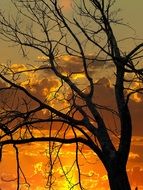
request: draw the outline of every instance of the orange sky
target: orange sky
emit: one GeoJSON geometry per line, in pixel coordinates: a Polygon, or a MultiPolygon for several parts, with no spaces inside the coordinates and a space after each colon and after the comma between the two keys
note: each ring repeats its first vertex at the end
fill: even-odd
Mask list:
{"type": "MultiPolygon", "coordinates": [[[[30,145],[21,145],[19,151],[20,149],[20,157],[21,167],[28,181],[31,185],[30,190],[45,190],[44,186],[47,180],[47,175],[45,171],[48,166],[47,152],[46,152],[48,148],[46,143],[37,143],[30,145]]],[[[143,98],[135,96],[137,97],[132,97],[131,107],[132,113],[134,120],[133,122],[134,126],[133,132],[132,145],[127,168],[131,184],[133,189],[137,186],[139,187],[139,190],[143,190],[143,154],[142,150],[143,146],[143,134],[142,125],[141,121],[143,113],[143,98]]],[[[106,173],[101,163],[97,157],[89,150],[85,147],[84,151],[85,159],[82,155],[80,155],[81,165],[83,176],[83,182],[86,187],[91,190],[95,189],[100,190],[108,190],[108,183],[106,173]],[[88,159],[89,163],[87,162],[85,158],[88,159]]],[[[14,151],[12,147],[5,147],[3,154],[3,158],[0,164],[0,190],[15,190],[15,181],[16,175],[15,156],[14,151]]],[[[22,85],[26,87],[28,78],[30,80],[30,84],[32,87],[32,93],[36,93],[38,97],[42,97],[43,99],[48,96],[50,99],[53,95],[49,93],[59,85],[57,79],[53,79],[51,73],[48,73],[48,78],[46,71],[41,78],[41,74],[25,74],[24,76],[25,80],[22,85]],[[51,78],[50,80],[49,75],[51,78]]],[[[143,0],[134,1],[130,2],[129,0],[125,1],[121,0],[119,6],[122,5],[123,12],[132,25],[136,28],[137,32],[137,36],[142,37],[143,28],[139,21],[142,14],[143,0]]],[[[106,68],[105,73],[100,74],[103,70],[103,66],[99,64],[97,71],[95,68],[96,82],[104,76],[99,90],[97,86],[98,93],[99,101],[105,100],[105,103],[109,103],[113,102],[112,89],[105,78],[108,78],[110,68],[106,68]],[[101,97],[100,95],[104,95],[101,97]]],[[[9,59],[13,61],[13,70],[15,67],[17,71],[20,65],[20,70],[27,67],[22,63],[29,62],[29,60],[23,59],[19,56],[19,52],[14,49],[6,47],[9,46],[2,42],[2,46],[0,48],[1,52],[1,56],[0,60],[2,63],[7,61],[9,59]]],[[[60,153],[62,162],[66,172],[69,167],[75,160],[75,148],[72,144],[72,146],[64,146],[60,153]]],[[[58,161],[54,168],[55,182],[55,189],[62,190],[69,190],[69,185],[62,175],[63,174],[61,170],[58,161]]],[[[73,57],[63,56],[65,57],[61,57],[61,62],[63,65],[70,62],[70,65],[66,65],[65,69],[67,73],[74,69],[73,65],[76,64],[76,69],[80,68],[80,61],[73,57]]],[[[75,165],[69,174],[69,178],[71,178],[71,182],[75,183],[77,180],[77,173],[75,165]]],[[[86,84],[85,79],[83,75],[76,75],[71,77],[76,81],[82,83],[82,87],[86,84]]],[[[67,11],[69,11],[70,5],[70,0],[61,0],[61,2],[64,6],[67,11]]],[[[33,59],[37,61],[37,52],[31,55],[33,59]]],[[[24,183],[21,187],[21,190],[27,190],[27,187],[24,183]]],[[[2,4],[2,8],[6,6],[3,0],[0,4],[2,4]]],[[[62,105],[57,103],[53,102],[58,108],[62,105]]],[[[66,105],[67,102],[63,102],[63,106],[66,105]]],[[[74,190],[79,190],[75,186],[74,190]]],[[[23,178],[21,178],[21,182],[23,183],[23,178]]],[[[131,34],[135,33],[132,30],[131,34]]],[[[113,80],[111,75],[110,80],[113,80]]],[[[129,48],[128,43],[127,46],[129,48]]],[[[29,86],[29,80],[28,81],[29,86]]]]}
{"type": "MultiPolygon", "coordinates": [[[[47,151],[49,146],[45,143],[34,143],[31,145],[19,145],[20,161],[22,170],[26,176],[27,180],[31,185],[31,190],[45,190],[44,187],[47,181],[48,157],[47,151]]],[[[136,101],[136,97],[132,97],[132,100],[130,105],[133,118],[134,125],[133,132],[132,145],[127,168],[130,180],[132,187],[139,186],[139,190],[143,190],[143,183],[142,179],[143,175],[143,158],[142,154],[143,142],[142,118],[143,110],[143,97],[140,96],[140,101],[136,101]]],[[[79,156],[81,168],[83,185],[91,190],[95,189],[100,190],[108,190],[108,182],[106,172],[99,159],[86,146],[83,149],[84,156],[81,155],[79,156]]],[[[27,88],[27,84],[32,87],[31,92],[41,99],[48,96],[50,99],[51,93],[59,84],[56,78],[54,79],[52,74],[44,72],[46,73],[35,73],[31,74],[25,73],[23,77],[25,80],[22,84],[27,88]],[[25,81],[28,80],[28,83],[25,81]]],[[[94,98],[97,99],[99,104],[115,106],[113,102],[114,96],[112,82],[113,79],[108,76],[110,70],[111,72],[111,67],[105,69],[105,74],[104,71],[101,79],[101,69],[103,72],[103,65],[100,63],[97,67],[91,66],[92,71],[94,72],[93,76],[96,75],[96,80],[98,80],[95,92],[94,98]]],[[[16,169],[15,160],[15,156],[14,149],[8,146],[4,148],[2,161],[0,164],[1,171],[0,176],[0,187],[5,190],[15,190],[16,169]]],[[[75,147],[72,145],[65,146],[61,149],[60,155],[62,163],[64,168],[66,172],[73,163],[75,159],[75,147]]],[[[58,161],[58,159],[54,168],[54,175],[55,179],[54,186],[60,190],[68,190],[70,186],[64,177],[58,161]]],[[[73,66],[76,62],[76,69],[80,69],[80,59],[73,57],[64,56],[59,58],[60,62],[65,66],[65,72],[71,72],[75,68],[73,66]]],[[[77,182],[77,172],[76,165],[74,165],[69,175],[72,184],[77,182]]],[[[84,78],[85,76],[78,75],[72,79],[85,85],[86,83],[84,78]]],[[[27,67],[23,65],[17,65],[15,64],[11,66],[12,69],[20,71],[27,67]]],[[[105,115],[104,119],[106,120],[107,126],[113,123],[113,118],[109,115],[105,115]]],[[[25,185],[23,177],[21,177],[21,183],[23,184],[21,190],[26,190],[26,185],[25,185]]],[[[43,125],[42,133],[46,134],[46,129],[43,125]]],[[[57,103],[56,106],[58,110],[61,106],[61,102],[58,107],[57,103]]],[[[38,129],[34,132],[39,135],[38,129]]],[[[67,104],[62,102],[62,106],[67,104]]],[[[80,189],[77,186],[75,189],[76,190],[80,189]]],[[[20,93],[18,96],[21,97],[20,93]]],[[[9,96],[12,98],[12,95],[9,96]]],[[[3,96],[0,97],[3,99],[3,96]]]]}

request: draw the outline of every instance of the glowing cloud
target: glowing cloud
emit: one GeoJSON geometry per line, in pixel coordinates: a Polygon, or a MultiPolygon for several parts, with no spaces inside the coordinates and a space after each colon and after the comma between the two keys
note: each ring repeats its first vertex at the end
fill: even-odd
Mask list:
{"type": "Polygon", "coordinates": [[[133,159],[140,158],[139,154],[131,152],[130,151],[129,158],[129,159],[133,159]]]}

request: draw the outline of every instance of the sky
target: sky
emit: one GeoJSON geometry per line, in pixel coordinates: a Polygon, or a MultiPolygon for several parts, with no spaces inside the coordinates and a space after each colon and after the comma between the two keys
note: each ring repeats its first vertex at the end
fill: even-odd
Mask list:
{"type": "MultiPolygon", "coordinates": [[[[139,186],[139,190],[143,190],[143,184],[142,180],[143,176],[143,155],[142,151],[143,143],[142,117],[143,111],[143,98],[138,95],[132,97],[130,105],[131,111],[133,118],[134,125],[131,151],[130,153],[127,168],[128,173],[132,187],[139,186]]],[[[48,173],[43,172],[48,168],[48,148],[47,144],[39,143],[30,145],[20,146],[20,160],[22,168],[29,182],[32,184],[30,190],[45,190],[44,186],[46,183],[48,173]]],[[[87,163],[85,158],[81,155],[81,164],[83,175],[89,177],[83,179],[85,187],[92,190],[95,189],[95,184],[97,190],[104,190],[109,188],[105,170],[101,163],[95,154],[85,147],[84,150],[84,156],[90,161],[87,163]]],[[[110,81],[112,81],[114,77],[109,74],[112,68],[99,63],[96,68],[91,64],[90,72],[91,76],[96,77],[96,95],[93,97],[103,104],[115,106],[114,100],[113,86],[110,85],[110,81]]],[[[57,88],[59,84],[56,77],[55,79],[50,72],[45,72],[41,74],[37,73],[27,74],[28,73],[23,74],[22,79],[24,78],[22,85],[27,88],[27,84],[31,86],[31,92],[35,95],[43,100],[48,97],[51,98],[53,90],[57,88]]],[[[117,0],[117,6],[122,9],[121,15],[125,21],[125,23],[129,23],[135,30],[130,30],[129,35],[134,35],[138,38],[143,38],[143,25],[141,24],[143,2],[142,0],[130,1],[132,0],[117,0]]],[[[15,190],[15,180],[16,176],[15,155],[12,147],[6,147],[3,155],[3,159],[0,165],[1,170],[0,175],[0,190],[15,190]]],[[[1,41],[0,52],[0,62],[5,63],[11,61],[11,69],[20,71],[28,67],[25,63],[29,63],[33,59],[37,61],[44,58],[37,57],[37,52],[32,54],[31,59],[23,58],[19,51],[5,42],[1,41]]],[[[65,170],[69,169],[70,164],[73,164],[75,157],[75,147],[64,146],[60,152],[62,163],[64,164],[65,170]]],[[[80,61],[78,58],[66,56],[62,56],[59,60],[63,66],[67,73],[80,69],[80,61]]],[[[69,190],[69,185],[62,176],[62,172],[58,161],[54,169],[54,174],[57,180],[55,180],[55,190],[58,186],[58,190],[69,190]]],[[[86,82],[86,81],[83,75],[75,75],[72,79],[76,82],[82,84],[82,88],[86,82]]],[[[11,12],[10,0],[6,0],[4,1],[0,1],[1,10],[7,9],[8,6],[11,12]]],[[[69,14],[71,0],[61,0],[61,2],[65,7],[65,11],[69,14]]],[[[73,183],[77,181],[77,172],[74,165],[70,177],[73,183]]],[[[21,190],[27,190],[28,186],[24,182],[24,178],[22,176],[22,183],[21,190]]],[[[113,121],[113,117],[111,120],[108,115],[105,114],[105,118],[109,126],[113,121]]],[[[127,28],[123,31],[119,29],[116,34],[120,35],[125,33],[129,30],[127,28]]],[[[10,99],[12,93],[10,94],[2,94],[1,99],[7,98],[10,99]]],[[[58,107],[56,108],[61,108],[61,103],[57,105],[57,102],[51,102],[58,107]]],[[[127,41],[124,48],[130,49],[130,46],[127,41]]],[[[67,102],[62,102],[62,106],[67,105],[67,102]]],[[[18,94],[19,97],[24,97],[20,94],[18,94]]],[[[0,81],[0,86],[4,86],[3,85],[0,81]]],[[[45,129],[43,125],[43,134],[45,129]]],[[[38,129],[35,133],[39,133],[38,129]]],[[[78,190],[75,187],[74,190],[78,190]]]]}
{"type": "MultiPolygon", "coordinates": [[[[116,3],[117,8],[121,8],[121,18],[123,18],[123,23],[128,24],[135,30],[130,29],[125,27],[120,29],[118,28],[117,34],[119,35],[123,34],[124,38],[127,34],[127,36],[132,36],[136,37],[140,39],[141,38],[142,40],[143,28],[143,27],[141,23],[142,13],[143,2],[142,0],[138,0],[134,1],[129,0],[123,1],[125,0],[117,0],[116,3]],[[136,34],[135,32],[136,30],[136,34]]],[[[11,44],[4,43],[1,39],[1,46],[0,48],[1,56],[0,60],[2,61],[11,60],[18,61],[22,61],[22,56],[19,51],[19,49],[15,49],[11,44]],[[9,56],[6,55],[8,54],[9,56]]],[[[6,0],[4,1],[0,1],[0,6],[2,11],[6,10],[8,9],[10,13],[12,13],[14,12],[10,2],[12,0],[6,0]]],[[[65,8],[66,12],[69,13],[70,13],[71,4],[72,0],[61,0],[61,2],[65,8]]],[[[130,48],[130,43],[129,45],[127,41],[124,45],[127,49],[130,48]]]]}

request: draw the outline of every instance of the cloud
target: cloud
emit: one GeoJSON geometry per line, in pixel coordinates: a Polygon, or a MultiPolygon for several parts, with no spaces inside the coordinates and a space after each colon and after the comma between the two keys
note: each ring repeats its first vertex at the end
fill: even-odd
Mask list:
{"type": "MultiPolygon", "coordinates": [[[[130,87],[129,88],[131,89],[127,89],[127,93],[129,93],[133,92],[133,89],[135,91],[141,88],[143,88],[143,84],[140,82],[133,82],[129,85],[130,87]]],[[[131,99],[132,100],[138,103],[142,103],[143,101],[143,96],[141,91],[141,93],[137,92],[133,93],[130,97],[131,99]]]]}
{"type": "Polygon", "coordinates": [[[19,64],[16,63],[12,64],[10,69],[14,72],[18,72],[25,71],[27,69],[26,65],[22,64],[19,64]]]}
{"type": "Polygon", "coordinates": [[[132,139],[132,144],[135,146],[143,146],[143,137],[141,136],[133,136],[132,139]]]}
{"type": "Polygon", "coordinates": [[[129,154],[129,158],[130,160],[134,160],[140,158],[140,155],[136,153],[130,152],[129,154]]]}
{"type": "MultiPolygon", "coordinates": [[[[83,59],[77,56],[65,55],[67,54],[60,56],[59,55],[56,59],[57,65],[58,63],[57,67],[61,72],[69,74],[74,73],[79,73],[84,72],[83,59]]],[[[93,76],[94,75],[96,79],[96,80],[104,76],[110,76],[107,74],[111,73],[111,70],[114,67],[112,63],[106,63],[106,61],[102,60],[95,60],[95,57],[92,55],[88,55],[86,60],[86,64],[88,69],[89,74],[93,76]],[[110,72],[104,72],[104,70],[108,70],[109,67],[110,71],[110,72]],[[101,70],[102,70],[102,72],[98,72],[101,70]]],[[[39,61],[43,62],[43,66],[42,64],[41,68],[47,66],[48,60],[48,58],[44,56],[38,56],[38,61],[39,61]],[[46,65],[45,63],[46,61],[46,65]]],[[[46,72],[49,72],[49,70],[46,70],[46,72]]]]}
{"type": "MultiPolygon", "coordinates": [[[[23,80],[22,85],[35,96],[41,100],[58,109],[61,109],[61,106],[66,108],[69,104],[69,102],[65,100],[65,97],[68,97],[69,91],[68,87],[63,85],[58,92],[58,90],[61,84],[60,80],[51,72],[49,75],[49,70],[45,70],[38,73],[36,72],[26,72],[22,74],[21,80],[23,80]]],[[[95,88],[94,93],[93,101],[98,104],[105,106],[108,108],[111,108],[117,112],[117,108],[115,100],[114,90],[110,78],[107,78],[107,74],[103,77],[99,77],[102,72],[102,76],[106,70],[107,73],[112,73],[108,72],[112,64],[109,64],[103,61],[93,61],[88,60],[87,63],[89,72],[93,74],[90,76],[95,76],[95,80],[94,87],[95,88]],[[99,73],[98,72],[101,68],[101,72],[99,73]]],[[[83,72],[83,67],[81,58],[67,55],[64,55],[57,58],[58,66],[60,70],[66,73],[73,73],[71,77],[72,80],[83,89],[87,87],[87,83],[86,78],[83,72]]],[[[8,102],[9,106],[12,106],[12,102],[11,100],[15,97],[14,105],[19,109],[23,110],[26,108],[23,100],[29,104],[29,109],[31,109],[37,105],[27,97],[24,93],[20,92],[15,92],[13,89],[9,89],[9,91],[6,91],[0,94],[2,101],[8,102]],[[18,106],[18,103],[21,103],[21,106],[18,106]]],[[[141,104],[132,100],[130,102],[131,113],[133,118],[133,131],[134,135],[143,134],[141,129],[142,117],[142,104],[141,104]]],[[[99,111],[103,113],[105,121],[109,128],[114,121],[113,114],[106,110],[106,111],[100,107],[99,111]]],[[[22,65],[14,64],[10,67],[15,71],[22,71],[28,67],[22,65]]],[[[42,117],[42,115],[47,114],[46,110],[43,110],[43,113],[39,113],[39,117],[42,117]]],[[[46,61],[46,57],[40,57],[40,55],[37,59],[46,61]]],[[[119,122],[115,116],[116,120],[116,124],[118,127],[119,122]]],[[[0,85],[3,86],[5,85],[2,82],[0,85]]],[[[92,55],[88,58],[93,59],[92,55]]],[[[45,66],[47,65],[42,65],[41,68],[45,66]]],[[[65,109],[65,112],[69,110],[65,109]]]]}
{"type": "MultiPolygon", "coordinates": [[[[99,104],[104,106],[104,105],[108,107],[108,108],[112,108],[113,110],[117,111],[117,108],[115,98],[115,93],[110,80],[104,77],[103,77],[95,83],[94,97],[93,100],[94,101],[99,104]]],[[[133,135],[136,136],[140,136],[140,138],[143,134],[142,125],[143,106],[143,102],[137,102],[133,100],[130,100],[129,106],[132,118],[133,130],[133,135]]],[[[111,123],[113,123],[113,121],[112,114],[107,111],[106,110],[105,118],[105,122],[107,117],[107,122],[111,127],[111,123]],[[111,120],[112,118],[112,122],[111,120]]],[[[138,140],[142,141],[142,138],[141,138],[138,140]]],[[[118,122],[116,120],[117,124],[118,126],[118,122]]],[[[101,111],[103,112],[102,108],[101,111]]],[[[117,118],[116,115],[115,118],[117,118]]],[[[104,112],[105,114],[105,111],[104,112]]]]}
{"type": "Polygon", "coordinates": [[[15,177],[17,176],[12,173],[6,174],[8,173],[1,173],[1,181],[6,182],[12,182],[16,180],[17,178],[15,177]]]}
{"type": "MultiPolygon", "coordinates": [[[[81,58],[77,56],[72,56],[68,55],[64,54],[66,55],[59,56],[56,58],[57,64],[57,69],[62,73],[63,73],[68,76],[69,74],[71,81],[72,79],[75,83],[76,81],[78,82],[78,86],[82,88],[83,89],[89,85],[89,83],[85,75],[84,70],[83,62],[81,58]]],[[[97,61],[94,55],[88,55],[87,58],[86,62],[87,68],[89,74],[93,79],[95,83],[99,80],[103,78],[107,78],[110,82],[110,83],[112,86],[115,82],[115,74],[113,73],[116,73],[115,68],[115,66],[110,62],[105,61],[107,60],[102,60],[102,59],[97,61]]],[[[143,102],[143,96],[139,93],[135,93],[131,95],[131,100],[132,100],[137,103],[143,102]]],[[[131,82],[133,83],[129,86],[134,90],[135,90],[142,86],[141,85],[141,84],[137,82],[131,82]]],[[[45,61],[47,59],[48,62],[48,58],[42,56],[40,57],[39,55],[39,60],[40,58],[45,61]]],[[[48,70],[44,71],[48,73],[52,74],[53,76],[53,72],[51,72],[48,70]]],[[[127,92],[129,93],[130,91],[131,90],[127,90],[127,92]]],[[[43,67],[45,66],[40,66],[43,67]]],[[[129,77],[128,75],[127,78],[129,77]]]]}

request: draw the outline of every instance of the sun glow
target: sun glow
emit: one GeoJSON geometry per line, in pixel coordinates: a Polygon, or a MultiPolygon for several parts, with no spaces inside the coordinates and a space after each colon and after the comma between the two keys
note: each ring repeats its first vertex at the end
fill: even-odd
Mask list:
{"type": "Polygon", "coordinates": [[[67,62],[70,61],[71,57],[69,55],[65,55],[61,57],[62,60],[67,62]]]}
{"type": "Polygon", "coordinates": [[[71,10],[71,2],[73,1],[69,0],[60,0],[60,6],[65,10],[63,11],[67,11],[71,10]]]}

